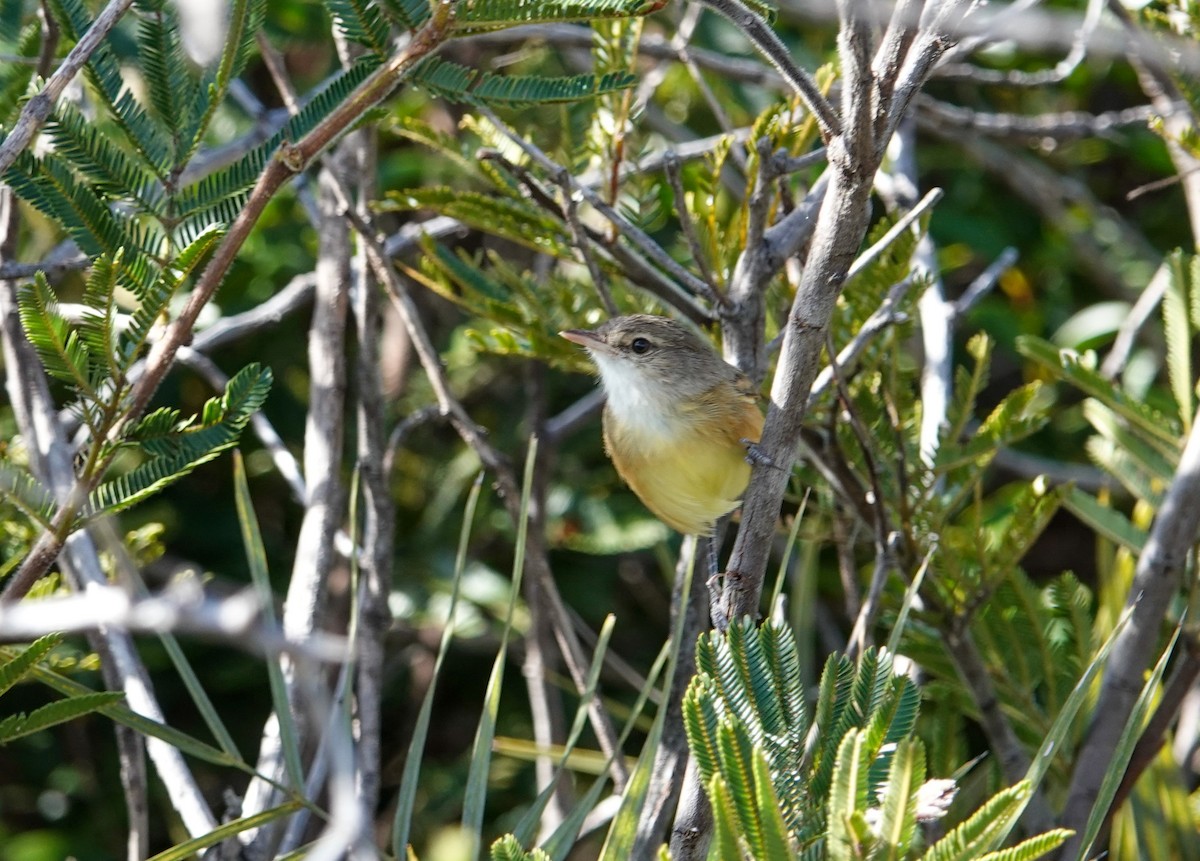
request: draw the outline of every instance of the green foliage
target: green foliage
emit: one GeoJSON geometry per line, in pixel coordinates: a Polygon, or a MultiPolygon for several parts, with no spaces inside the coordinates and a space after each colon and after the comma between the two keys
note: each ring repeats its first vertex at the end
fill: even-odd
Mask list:
{"type": "Polygon", "coordinates": [[[14,740],[72,720],[100,709],[123,699],[124,694],[120,692],[101,692],[92,694],[82,695],[45,705],[27,714],[23,712],[12,714],[0,721],[0,744],[7,744],[14,740]]]}
{"type": "Polygon", "coordinates": [[[534,848],[527,852],[522,848],[520,843],[511,835],[506,835],[491,845],[490,854],[492,861],[550,861],[550,856],[539,848],[534,848]]]}
{"type": "Polygon", "coordinates": [[[914,736],[918,706],[917,688],[907,676],[896,672],[889,653],[868,648],[857,664],[837,654],[827,662],[811,718],[805,708],[794,641],[788,629],[769,624],[757,629],[747,620],[731,624],[726,635],[712,633],[702,636],[697,650],[697,674],[685,694],[684,711],[689,744],[714,810],[714,852],[724,861],[758,858],[850,859],[919,858],[940,861],[992,858],[1033,859],[1053,850],[1070,834],[1060,830],[1041,835],[997,856],[989,855],[1019,817],[1033,788],[1027,781],[999,792],[939,841],[925,849],[918,823],[932,815],[919,806],[926,768],[924,744],[914,736]]]}
{"type": "Polygon", "coordinates": [[[456,31],[462,35],[521,24],[579,21],[590,21],[595,19],[624,18],[645,15],[661,7],[661,0],[567,0],[563,2],[547,3],[534,0],[477,0],[458,9],[455,21],[456,31]]]}
{"type": "Polygon", "coordinates": [[[460,102],[511,107],[576,101],[630,89],[638,80],[633,74],[613,72],[602,76],[582,75],[555,77],[498,75],[488,72],[480,72],[436,56],[431,56],[416,66],[408,76],[412,82],[434,96],[460,102]]]}
{"type": "MultiPolygon", "coordinates": [[[[125,696],[119,692],[101,692],[97,693],[80,693],[40,707],[28,713],[20,712],[10,714],[0,721],[0,746],[13,741],[113,705],[125,696]]],[[[42,637],[23,649],[8,656],[0,655],[0,697],[18,683],[32,678],[39,664],[45,659],[49,652],[61,643],[62,635],[51,634],[42,637]]]]}
{"type": "Polygon", "coordinates": [[[207,400],[200,415],[181,420],[177,411],[165,408],[147,416],[132,430],[130,438],[149,457],[131,471],[99,485],[89,498],[89,507],[93,513],[109,513],[130,507],[186,475],[198,466],[213,459],[236,444],[242,430],[265,400],[271,385],[271,371],[253,363],[231,378],[222,396],[207,400]]]}
{"type": "Polygon", "coordinates": [[[56,646],[62,641],[62,634],[49,634],[40,638],[14,656],[0,664],[0,696],[27,677],[35,666],[56,646]]]}

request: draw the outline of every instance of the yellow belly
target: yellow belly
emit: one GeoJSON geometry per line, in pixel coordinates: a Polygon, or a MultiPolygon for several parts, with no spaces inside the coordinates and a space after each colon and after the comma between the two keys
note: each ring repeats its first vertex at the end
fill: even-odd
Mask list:
{"type": "Polygon", "coordinates": [[[656,516],[669,526],[685,534],[710,534],[717,519],[735,508],[748,483],[751,469],[745,458],[746,450],[740,440],[745,438],[757,441],[761,433],[762,417],[755,405],[746,403],[732,415],[715,416],[702,420],[681,420],[669,441],[640,434],[634,429],[619,427],[607,413],[604,422],[606,448],[620,476],[656,516]]]}

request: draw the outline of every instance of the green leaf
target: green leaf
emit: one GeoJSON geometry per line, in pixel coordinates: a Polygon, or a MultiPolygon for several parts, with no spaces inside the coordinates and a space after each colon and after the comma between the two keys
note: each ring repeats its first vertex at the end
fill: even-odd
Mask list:
{"type": "Polygon", "coordinates": [[[124,694],[120,692],[99,692],[74,697],[45,705],[28,714],[20,713],[11,715],[0,722],[0,744],[5,744],[14,740],[71,720],[115,703],[123,698],[124,694]]]}
{"type": "Polygon", "coordinates": [[[417,794],[418,780],[431,718],[433,700],[446,656],[455,633],[456,612],[466,560],[469,538],[482,485],[483,473],[480,473],[473,484],[466,503],[460,533],[447,615],[429,685],[426,689],[408,747],[400,783],[392,829],[392,853],[397,858],[405,857],[408,850],[408,835],[417,794]]]}
{"type": "Polygon", "coordinates": [[[28,676],[36,665],[54,648],[62,641],[62,634],[53,633],[42,636],[14,656],[0,664],[0,695],[2,695],[28,676]]]}
{"type": "Polygon", "coordinates": [[[17,295],[19,316],[27,338],[37,353],[49,375],[73,386],[79,394],[94,402],[98,396],[94,388],[98,381],[90,350],[71,324],[59,313],[57,299],[42,272],[38,272],[33,282],[20,285],[17,295]]]}
{"type": "Polygon", "coordinates": [[[1100,401],[1149,436],[1169,445],[1177,445],[1181,434],[1179,423],[1125,393],[1114,384],[1100,376],[1080,355],[1071,351],[1058,349],[1048,342],[1032,336],[1020,336],[1016,342],[1018,351],[1060,378],[1100,401]]]}
{"type": "Polygon", "coordinates": [[[534,436],[528,450],[522,492],[516,549],[514,556],[511,591],[501,641],[490,675],[485,695],[483,711],[476,732],[464,794],[463,811],[463,830],[476,848],[469,853],[474,858],[482,841],[483,817],[489,767],[508,646],[522,579],[528,522],[528,511],[537,446],[534,436]]]}
{"type": "Polygon", "coordinates": [[[149,446],[151,457],[124,475],[99,485],[88,499],[91,514],[108,513],[125,509],[140,502],[236,444],[244,427],[265,400],[271,386],[272,376],[270,371],[252,363],[231,378],[223,395],[207,402],[202,413],[202,421],[170,435],[159,437],[149,446]]]}
{"type": "MultiPolygon", "coordinates": [[[[115,702],[104,705],[97,709],[101,714],[144,735],[159,739],[187,754],[216,765],[236,768],[247,773],[253,773],[253,769],[223,752],[177,729],[142,716],[122,704],[115,702]]],[[[95,694],[95,691],[82,684],[41,666],[35,666],[30,673],[32,679],[72,698],[95,694]]],[[[14,658],[20,653],[12,647],[0,646],[0,657],[14,658]]]]}
{"type": "Polygon", "coordinates": [[[490,105],[521,106],[570,102],[629,89],[637,83],[637,76],[624,72],[613,72],[599,76],[584,74],[561,77],[502,75],[475,70],[433,55],[419,63],[409,74],[409,81],[435,96],[453,101],[490,105]]]}
{"type": "Polygon", "coordinates": [[[1055,829],[1028,839],[1010,848],[988,853],[980,857],[977,861],[1031,861],[1049,853],[1061,846],[1074,832],[1067,829],[1055,829]]]}
{"type": "MultiPolygon", "coordinates": [[[[246,475],[244,460],[239,452],[235,452],[233,460],[235,505],[248,567],[264,618],[268,625],[275,626],[275,596],[272,590],[266,554],[246,475]]],[[[278,729],[288,778],[291,787],[298,790],[304,785],[299,736],[288,695],[282,667],[279,661],[266,661],[273,708],[279,725],[278,729]]]]}
{"type": "Polygon", "coordinates": [[[147,861],[185,861],[201,854],[203,850],[223,842],[245,831],[260,827],[287,816],[303,807],[303,803],[297,800],[292,800],[253,815],[233,820],[225,823],[207,834],[183,842],[152,857],[147,861]]]}
{"type": "Polygon", "coordinates": [[[1040,384],[1035,382],[1016,389],[1007,395],[983,422],[970,440],[960,445],[952,439],[948,439],[939,447],[936,462],[936,469],[941,473],[972,463],[986,464],[1002,448],[1031,435],[1041,428],[1048,420],[1043,407],[1039,402],[1040,384]]]}
{"type": "Polygon", "coordinates": [[[25,468],[0,458],[0,498],[7,501],[44,529],[49,530],[57,510],[57,503],[43,482],[36,478],[25,468]]]}
{"type": "Polygon", "coordinates": [[[737,812],[728,785],[718,774],[712,778],[707,789],[714,816],[714,831],[712,852],[716,852],[716,858],[720,861],[744,861],[744,856],[740,848],[738,839],[741,832],[739,827],[737,812]]]}
{"type": "Polygon", "coordinates": [[[835,760],[829,804],[826,844],[831,861],[855,861],[865,854],[859,835],[853,825],[855,814],[863,815],[868,808],[868,773],[870,764],[865,746],[866,734],[857,730],[851,730],[842,737],[835,760]]]}
{"type": "Polygon", "coordinates": [[[324,0],[326,5],[335,24],[348,40],[359,43],[381,58],[385,58],[389,51],[389,37],[387,21],[376,5],[366,0],[324,0]]]}
{"type": "Polygon", "coordinates": [[[1163,322],[1166,345],[1166,362],[1170,387],[1175,399],[1184,434],[1190,429],[1191,420],[1195,410],[1194,388],[1195,383],[1191,359],[1191,330],[1188,311],[1190,293],[1192,289],[1189,278],[1190,270],[1182,251],[1176,250],[1168,256],[1164,264],[1168,271],[1167,288],[1163,296],[1162,305],[1163,322]]]}
{"type": "Polygon", "coordinates": [[[966,820],[932,846],[923,857],[923,861],[972,861],[985,852],[989,851],[993,845],[1004,837],[1020,815],[1033,791],[1029,780],[1022,780],[1013,786],[1002,790],[987,801],[966,820]]]}
{"type": "Polygon", "coordinates": [[[638,16],[655,10],[660,4],[654,0],[566,0],[562,2],[548,3],[537,0],[475,0],[458,8],[455,20],[455,34],[459,35],[522,24],[579,21],[589,21],[600,18],[620,18],[638,16]]]}
{"type": "Polygon", "coordinates": [[[1176,629],[1171,641],[1162,652],[1132,708],[1113,751],[1109,766],[1099,788],[1082,835],[1075,861],[1081,861],[1090,857],[1092,848],[1107,818],[1112,802],[1123,779],[1135,748],[1142,736],[1146,718],[1152,705],[1161,697],[1161,681],[1183,629],[1181,624],[1176,629]]]}
{"type": "Polygon", "coordinates": [[[916,829],[916,807],[918,794],[926,776],[924,746],[920,740],[915,738],[905,738],[897,743],[895,752],[891,759],[888,775],[879,797],[881,815],[878,829],[883,850],[882,858],[893,861],[906,857],[907,851],[912,845],[916,829]]]}
{"type": "Polygon", "coordinates": [[[1146,540],[1146,534],[1139,529],[1122,513],[1101,503],[1093,496],[1077,488],[1071,488],[1063,500],[1063,505],[1081,520],[1100,534],[1136,553],[1140,553],[1146,540]]]}

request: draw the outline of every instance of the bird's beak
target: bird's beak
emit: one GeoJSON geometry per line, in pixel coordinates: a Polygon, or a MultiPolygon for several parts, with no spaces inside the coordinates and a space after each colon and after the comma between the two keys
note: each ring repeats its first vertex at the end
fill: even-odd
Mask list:
{"type": "Polygon", "coordinates": [[[590,330],[573,329],[561,331],[560,336],[591,351],[606,353],[612,353],[611,349],[601,336],[590,330]]]}

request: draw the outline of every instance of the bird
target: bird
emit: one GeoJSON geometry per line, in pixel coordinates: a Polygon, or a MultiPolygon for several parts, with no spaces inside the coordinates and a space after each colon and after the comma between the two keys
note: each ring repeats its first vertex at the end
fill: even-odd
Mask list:
{"type": "Polygon", "coordinates": [[[763,421],[754,384],[739,369],[725,362],[709,342],[681,323],[663,316],[639,314],[613,317],[593,330],[572,329],[559,332],[562,337],[585,348],[597,369],[607,398],[602,420],[605,449],[621,478],[661,522],[682,533],[710,537],[717,520],[735,508],[750,479],[752,454],[761,437],[763,421]]]}

